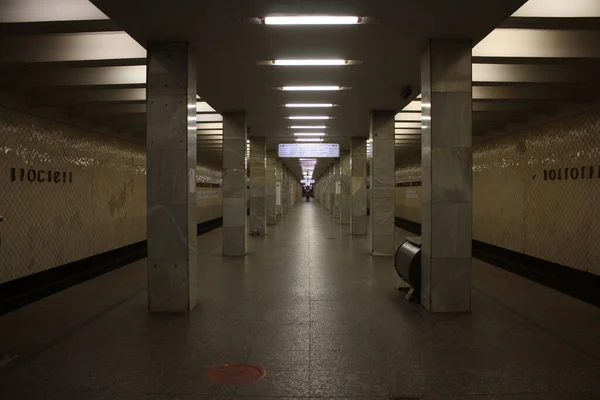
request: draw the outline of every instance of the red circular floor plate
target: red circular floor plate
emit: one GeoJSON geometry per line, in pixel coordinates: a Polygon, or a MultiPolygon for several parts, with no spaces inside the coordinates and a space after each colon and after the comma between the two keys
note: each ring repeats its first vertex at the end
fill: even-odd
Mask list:
{"type": "Polygon", "coordinates": [[[266,374],[265,368],[256,365],[246,364],[227,364],[211,369],[208,373],[208,377],[213,381],[220,384],[233,385],[243,385],[252,383],[260,380],[264,378],[266,374]]]}

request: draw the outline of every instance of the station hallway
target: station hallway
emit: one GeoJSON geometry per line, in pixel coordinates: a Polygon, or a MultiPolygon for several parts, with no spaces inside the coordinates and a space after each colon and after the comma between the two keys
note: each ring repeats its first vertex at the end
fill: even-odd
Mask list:
{"type": "MultiPolygon", "coordinates": [[[[197,243],[203,256],[198,261],[200,304],[188,315],[148,314],[145,259],[68,289],[0,317],[0,342],[6,348],[23,354],[0,372],[0,399],[84,399],[177,400],[350,398],[375,399],[598,399],[600,391],[600,309],[474,259],[471,314],[431,314],[418,304],[408,303],[396,288],[397,278],[391,257],[371,257],[368,236],[350,236],[347,226],[342,226],[316,201],[299,203],[264,237],[250,237],[245,259],[221,256],[221,228],[200,236],[197,243]],[[245,386],[217,385],[207,377],[209,369],[228,363],[251,363],[266,368],[266,378],[245,386]]],[[[396,229],[397,243],[410,233],[396,229]]]]}

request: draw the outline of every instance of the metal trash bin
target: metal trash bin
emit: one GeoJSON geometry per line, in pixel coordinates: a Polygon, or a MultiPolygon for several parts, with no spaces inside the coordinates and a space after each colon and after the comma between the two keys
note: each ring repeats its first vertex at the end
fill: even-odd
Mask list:
{"type": "Polygon", "coordinates": [[[406,239],[398,248],[395,255],[395,268],[401,279],[411,287],[406,297],[409,301],[413,296],[418,300],[420,299],[421,279],[421,237],[407,237],[406,239]]]}

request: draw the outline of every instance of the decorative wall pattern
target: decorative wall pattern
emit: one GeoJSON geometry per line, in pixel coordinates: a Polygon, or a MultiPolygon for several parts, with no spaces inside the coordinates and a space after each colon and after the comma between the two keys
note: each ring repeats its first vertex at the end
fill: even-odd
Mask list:
{"type": "Polygon", "coordinates": [[[84,130],[65,124],[5,109],[0,107],[0,213],[4,220],[0,225],[0,283],[12,280],[70,262],[143,240],[146,236],[145,153],[140,146],[84,130]],[[17,172],[18,179],[22,168],[26,179],[11,180],[13,167],[17,172]]]}
{"type": "MultiPolygon", "coordinates": [[[[137,145],[62,123],[29,115],[0,107],[0,215],[4,220],[0,225],[0,283],[2,283],[137,242],[146,240],[146,171],[145,148],[137,145]]],[[[198,223],[221,217],[221,171],[198,165],[196,183],[211,183],[211,187],[197,187],[198,223]]]]}
{"type": "MultiPolygon", "coordinates": [[[[473,163],[473,188],[474,239],[595,274],[600,274],[600,266],[597,261],[600,257],[600,163],[600,109],[554,121],[477,144],[474,148],[473,163]]],[[[415,190],[420,200],[420,187],[402,186],[396,188],[396,215],[420,223],[420,201],[411,197],[415,190]]],[[[420,167],[414,164],[401,167],[396,172],[396,183],[420,181],[420,167]]]]}

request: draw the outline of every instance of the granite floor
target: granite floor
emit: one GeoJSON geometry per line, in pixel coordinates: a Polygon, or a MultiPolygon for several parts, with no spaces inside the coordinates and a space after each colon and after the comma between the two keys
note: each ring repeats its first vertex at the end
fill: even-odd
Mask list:
{"type": "MultiPolygon", "coordinates": [[[[391,258],[374,258],[369,255],[369,237],[350,237],[348,227],[341,227],[319,204],[301,202],[265,237],[249,237],[248,255],[244,258],[221,258],[221,230],[200,236],[201,303],[190,316],[150,315],[146,312],[145,262],[139,262],[82,284],[0,317],[0,352],[20,356],[0,369],[0,399],[126,399],[130,400],[301,399],[318,398],[343,399],[600,399],[600,309],[474,260],[473,287],[473,313],[460,315],[431,315],[418,305],[409,303],[395,289],[397,279],[391,258]],[[206,378],[209,368],[232,362],[245,362],[265,366],[268,375],[260,382],[245,386],[221,386],[206,378]]],[[[397,230],[398,240],[408,233],[397,230]]]]}

